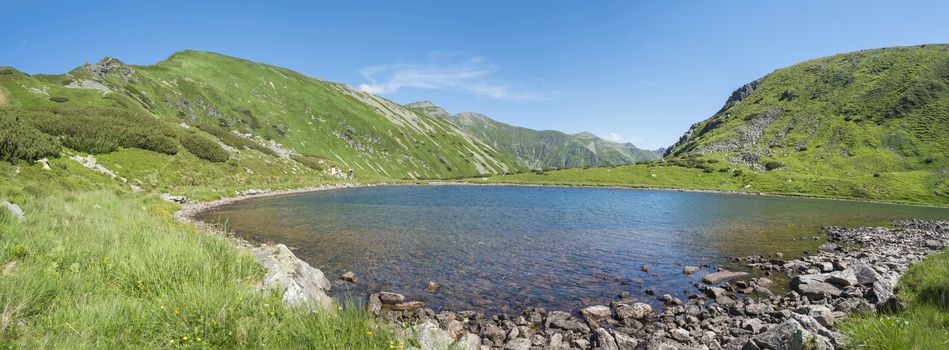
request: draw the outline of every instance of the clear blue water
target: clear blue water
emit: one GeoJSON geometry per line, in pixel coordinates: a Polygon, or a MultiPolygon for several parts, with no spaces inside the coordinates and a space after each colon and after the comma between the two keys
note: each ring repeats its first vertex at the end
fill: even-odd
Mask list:
{"type": "Polygon", "coordinates": [[[356,284],[334,280],[336,294],[362,299],[367,293],[382,290],[403,293],[436,309],[473,309],[491,312],[519,312],[528,306],[567,310],[593,304],[606,304],[624,291],[651,303],[656,301],[642,292],[649,287],[684,298],[703,273],[684,277],[681,266],[708,264],[714,267],[728,264],[730,257],[781,252],[790,258],[819,245],[822,226],[886,225],[895,218],[949,218],[948,209],[828,200],[663,191],[536,187],[413,186],[394,186],[327,191],[247,200],[201,214],[200,219],[224,224],[243,238],[261,242],[279,242],[295,248],[297,255],[333,278],[348,270],[360,277],[356,284]],[[430,280],[444,286],[434,294],[424,290],[430,280]],[[641,265],[649,265],[649,273],[640,270],[641,265]]]}

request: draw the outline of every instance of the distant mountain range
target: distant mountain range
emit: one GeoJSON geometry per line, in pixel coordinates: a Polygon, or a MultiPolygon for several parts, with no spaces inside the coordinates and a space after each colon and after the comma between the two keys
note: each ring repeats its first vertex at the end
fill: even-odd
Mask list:
{"type": "Polygon", "coordinates": [[[404,105],[432,117],[448,120],[456,126],[516,159],[520,165],[533,169],[543,169],[598,166],[608,166],[634,163],[638,161],[655,160],[660,159],[663,150],[654,151],[640,149],[630,143],[620,143],[605,140],[587,132],[571,134],[550,130],[537,130],[505,124],[479,113],[465,112],[452,115],[439,106],[429,101],[421,101],[404,105]]]}

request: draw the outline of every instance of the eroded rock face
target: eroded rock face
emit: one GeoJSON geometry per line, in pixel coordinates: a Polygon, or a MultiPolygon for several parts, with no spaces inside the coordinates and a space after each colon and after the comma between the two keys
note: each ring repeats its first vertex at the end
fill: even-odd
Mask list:
{"type": "Polygon", "coordinates": [[[312,312],[320,310],[335,312],[337,303],[327,294],[331,289],[331,284],[321,270],[314,268],[307,263],[299,259],[283,244],[263,245],[253,250],[258,262],[268,271],[256,288],[260,291],[275,292],[281,295],[283,299],[289,306],[301,308],[312,312]]]}

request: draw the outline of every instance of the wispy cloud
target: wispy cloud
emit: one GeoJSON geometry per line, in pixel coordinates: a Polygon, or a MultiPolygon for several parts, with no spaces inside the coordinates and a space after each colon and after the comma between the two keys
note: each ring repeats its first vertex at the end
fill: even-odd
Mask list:
{"type": "Polygon", "coordinates": [[[614,132],[610,132],[605,135],[601,136],[604,140],[620,143],[633,143],[643,140],[639,137],[626,138],[619,134],[614,132]]]}
{"type": "Polygon", "coordinates": [[[434,52],[430,54],[431,63],[423,64],[398,64],[380,65],[363,68],[360,73],[370,82],[358,85],[361,91],[374,94],[382,94],[396,92],[405,87],[428,89],[450,89],[464,91],[480,96],[497,99],[522,100],[537,100],[549,98],[552,92],[538,92],[513,89],[506,84],[497,80],[494,76],[498,70],[496,66],[483,57],[471,57],[453,62],[442,62],[436,59],[451,55],[434,52]]]}

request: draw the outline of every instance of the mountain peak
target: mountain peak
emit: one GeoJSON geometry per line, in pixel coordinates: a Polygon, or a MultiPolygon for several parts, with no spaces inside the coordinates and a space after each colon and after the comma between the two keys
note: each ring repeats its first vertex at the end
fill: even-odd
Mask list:
{"type": "Polygon", "coordinates": [[[441,107],[430,101],[418,101],[403,105],[406,107],[420,112],[428,116],[432,117],[450,119],[451,115],[445,110],[441,107]]]}

